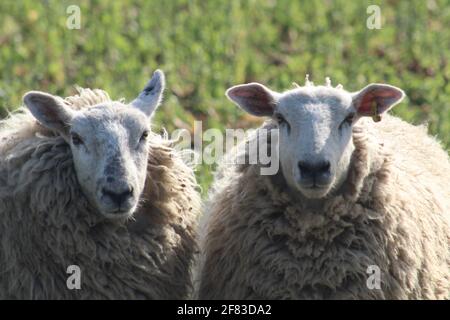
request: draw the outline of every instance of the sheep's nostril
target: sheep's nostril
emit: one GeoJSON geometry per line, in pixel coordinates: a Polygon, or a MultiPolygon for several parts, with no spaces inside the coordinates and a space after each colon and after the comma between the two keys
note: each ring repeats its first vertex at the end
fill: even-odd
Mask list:
{"type": "Polygon", "coordinates": [[[313,163],[302,161],[301,160],[298,164],[298,166],[302,175],[312,175],[314,174],[316,170],[315,171],[315,166],[313,163]]]}
{"type": "Polygon", "coordinates": [[[133,192],[133,188],[131,187],[127,187],[125,191],[124,191],[120,194],[122,198],[126,199],[131,196],[132,196],[133,192]]]}
{"type": "Polygon", "coordinates": [[[120,206],[133,195],[133,188],[131,187],[126,187],[126,189],[118,192],[114,190],[110,190],[106,188],[103,188],[102,191],[103,195],[109,198],[118,206],[120,206]]]}
{"type": "Polygon", "coordinates": [[[321,164],[323,165],[319,167],[318,172],[321,173],[325,173],[329,171],[330,169],[330,163],[327,161],[321,164]]]}
{"type": "Polygon", "coordinates": [[[315,163],[309,162],[301,161],[297,164],[302,174],[312,174],[312,175],[324,173],[328,172],[330,169],[330,164],[328,161],[324,162],[315,163]]]}

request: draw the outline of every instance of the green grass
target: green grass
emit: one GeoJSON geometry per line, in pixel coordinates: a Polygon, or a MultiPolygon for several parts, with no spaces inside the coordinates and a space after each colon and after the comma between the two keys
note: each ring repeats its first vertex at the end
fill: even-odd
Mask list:
{"type": "MultiPolygon", "coordinates": [[[[241,112],[224,97],[224,92],[230,85],[253,81],[259,81],[279,90],[290,88],[293,81],[302,83],[306,72],[318,83],[330,75],[334,83],[342,83],[347,90],[357,90],[371,82],[384,82],[401,87],[409,97],[393,112],[412,123],[429,122],[431,132],[442,140],[446,148],[450,147],[450,5],[448,1],[431,0],[401,1],[316,1],[234,0],[230,1],[144,0],[109,1],[19,1],[4,0],[0,2],[0,117],[21,104],[21,96],[28,90],[40,90],[63,96],[73,94],[75,85],[106,89],[113,98],[133,99],[156,67],[166,71],[168,88],[164,103],[157,113],[156,123],[170,130],[181,127],[192,128],[194,119],[204,120],[203,128],[214,127],[220,128],[255,127],[260,121],[241,112]],[[379,30],[369,30],[366,26],[368,4],[378,4],[381,9],[383,27],[379,30]],[[66,7],[75,3],[81,7],[81,30],[69,30],[66,26],[66,7]]],[[[211,180],[210,168],[202,165],[197,173],[205,192],[211,180]]]]}

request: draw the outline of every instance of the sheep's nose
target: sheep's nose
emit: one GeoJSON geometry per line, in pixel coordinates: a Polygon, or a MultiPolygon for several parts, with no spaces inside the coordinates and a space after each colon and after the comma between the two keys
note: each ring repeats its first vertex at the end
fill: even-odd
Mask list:
{"type": "Polygon", "coordinates": [[[123,190],[117,192],[117,190],[110,190],[106,188],[103,188],[102,191],[103,195],[107,197],[113,201],[116,205],[120,207],[127,200],[132,196],[133,192],[133,188],[128,186],[123,190]]]}
{"type": "Polygon", "coordinates": [[[330,175],[330,165],[329,161],[313,162],[301,161],[297,164],[300,170],[301,178],[307,180],[311,180],[315,184],[325,184],[328,182],[330,175]]]}

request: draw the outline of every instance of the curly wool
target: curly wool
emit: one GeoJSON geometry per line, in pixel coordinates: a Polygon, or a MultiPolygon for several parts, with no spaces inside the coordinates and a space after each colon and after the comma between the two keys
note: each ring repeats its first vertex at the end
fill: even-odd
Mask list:
{"type": "MultiPolygon", "coordinates": [[[[172,148],[172,142],[156,135],[151,137],[146,183],[139,208],[129,221],[111,222],[104,218],[89,204],[80,189],[73,166],[70,148],[61,137],[38,124],[27,110],[22,109],[0,123],[0,299],[179,299],[188,297],[192,287],[190,270],[195,250],[195,232],[197,216],[200,210],[200,199],[192,169],[185,164],[180,154],[172,148]],[[69,276],[66,272],[69,265],[78,265],[81,271],[81,290],[69,290],[66,283],[69,276]]],[[[109,101],[108,95],[102,90],[81,89],[80,94],[66,99],[66,103],[76,109],[109,101]]]]}
{"type": "MultiPolygon", "coordinates": [[[[354,128],[353,141],[355,147],[347,180],[339,193],[323,200],[321,208],[310,207],[302,197],[289,191],[281,173],[275,176],[261,176],[258,165],[227,166],[222,170],[211,194],[204,223],[199,291],[199,297],[203,299],[448,299],[450,294],[450,163],[448,155],[436,140],[426,135],[426,128],[413,126],[394,117],[386,116],[380,124],[364,119],[354,128]],[[377,266],[381,272],[381,289],[368,289],[369,266],[377,266]]],[[[273,123],[264,126],[271,129],[273,123]]]]}

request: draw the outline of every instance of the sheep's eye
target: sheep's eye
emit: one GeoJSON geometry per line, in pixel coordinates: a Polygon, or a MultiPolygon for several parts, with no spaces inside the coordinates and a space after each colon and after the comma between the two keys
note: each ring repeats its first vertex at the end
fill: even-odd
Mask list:
{"type": "Polygon", "coordinates": [[[287,123],[283,116],[280,114],[275,114],[275,118],[278,123],[280,124],[287,123]]]}
{"type": "Polygon", "coordinates": [[[140,141],[145,141],[148,137],[149,133],[148,131],[144,131],[141,136],[140,141]]]}
{"type": "Polygon", "coordinates": [[[279,126],[283,126],[282,125],[287,127],[288,133],[290,130],[290,126],[288,122],[286,120],[281,114],[277,113],[276,115],[275,113],[275,118],[278,123],[279,126]]]}
{"type": "Polygon", "coordinates": [[[340,127],[341,129],[343,126],[344,125],[351,125],[353,122],[354,118],[354,114],[349,114],[344,120],[341,124],[340,127]]]}
{"type": "Polygon", "coordinates": [[[278,123],[278,124],[282,125],[280,124],[284,124],[288,125],[288,123],[284,117],[285,116],[283,116],[280,114],[275,114],[275,118],[278,123]]]}
{"type": "Polygon", "coordinates": [[[83,141],[79,135],[75,133],[72,133],[72,143],[75,145],[79,145],[83,144],[83,141]]]}
{"type": "Polygon", "coordinates": [[[351,114],[347,116],[345,120],[347,123],[352,124],[352,123],[354,119],[354,114],[351,114]]]}

